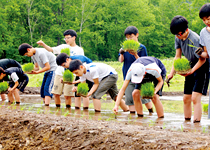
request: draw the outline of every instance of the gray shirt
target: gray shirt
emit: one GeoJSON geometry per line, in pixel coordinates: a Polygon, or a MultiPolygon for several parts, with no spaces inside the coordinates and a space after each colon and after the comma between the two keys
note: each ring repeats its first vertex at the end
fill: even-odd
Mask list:
{"type": "Polygon", "coordinates": [[[184,55],[191,63],[191,67],[192,67],[197,63],[198,59],[200,56],[195,53],[195,52],[199,46],[199,35],[191,30],[189,30],[189,34],[187,38],[184,41],[175,37],[175,49],[181,48],[181,50],[184,55]],[[196,47],[193,47],[194,46],[196,47]]]}
{"type": "Polygon", "coordinates": [[[56,56],[52,53],[47,51],[46,49],[42,48],[34,48],[36,49],[36,53],[31,57],[34,63],[38,63],[38,65],[42,68],[46,67],[45,66],[45,63],[49,62],[50,66],[50,70],[49,70],[45,72],[55,71],[57,67],[56,60],[56,56]]]}

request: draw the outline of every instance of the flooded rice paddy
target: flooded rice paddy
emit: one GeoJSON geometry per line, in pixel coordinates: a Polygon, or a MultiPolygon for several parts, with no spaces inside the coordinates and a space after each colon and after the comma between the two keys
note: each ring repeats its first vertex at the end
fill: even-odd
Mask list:
{"type": "MultiPolygon", "coordinates": [[[[64,102],[64,97],[61,96],[62,104],[60,108],[56,108],[55,103],[54,105],[54,100],[52,100],[50,106],[44,106],[42,99],[39,95],[21,95],[21,104],[9,104],[8,100],[2,101],[0,99],[0,107],[11,109],[17,109],[23,111],[27,111],[32,112],[38,114],[53,114],[59,116],[64,116],[74,118],[80,118],[94,120],[98,120],[111,121],[122,122],[127,124],[131,124],[150,127],[153,126],[159,127],[161,129],[168,129],[176,131],[191,132],[197,132],[195,131],[206,133],[210,133],[210,120],[207,119],[207,114],[202,114],[202,118],[200,123],[192,123],[193,115],[191,121],[185,121],[183,113],[174,113],[164,112],[164,118],[157,118],[156,112],[152,113],[145,111],[143,118],[138,118],[136,114],[130,114],[129,112],[125,112],[119,111],[118,115],[114,115],[111,109],[102,110],[100,113],[95,113],[94,109],[90,108],[87,110],[80,109],[76,109],[72,106],[71,108],[66,108],[64,102]]],[[[164,96],[160,98],[163,101],[180,101],[182,104],[182,96],[164,96]]],[[[107,100],[102,102],[102,106],[107,105],[112,108],[114,107],[113,101],[107,100]]],[[[208,103],[208,96],[204,96],[202,99],[202,103],[208,103]]],[[[92,103],[92,100],[89,101],[92,103]]]]}

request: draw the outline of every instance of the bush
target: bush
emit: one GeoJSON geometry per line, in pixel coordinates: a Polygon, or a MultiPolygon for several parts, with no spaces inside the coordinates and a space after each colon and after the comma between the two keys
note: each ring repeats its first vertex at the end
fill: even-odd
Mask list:
{"type": "Polygon", "coordinates": [[[141,94],[142,98],[152,98],[154,95],[154,86],[152,82],[146,82],[148,83],[144,83],[141,87],[141,94]]]}
{"type": "Polygon", "coordinates": [[[87,83],[79,83],[77,89],[77,94],[78,94],[86,96],[88,93],[89,88],[87,83]]]}
{"type": "Polygon", "coordinates": [[[125,40],[122,45],[124,50],[127,51],[132,51],[137,52],[138,49],[140,45],[140,43],[136,41],[132,40],[125,40]]]}
{"type": "Polygon", "coordinates": [[[66,69],[63,74],[63,81],[66,82],[71,82],[69,83],[73,82],[74,78],[74,76],[72,72],[70,70],[66,69]]]}
{"type": "Polygon", "coordinates": [[[0,93],[7,91],[8,87],[8,83],[6,82],[1,82],[0,85],[0,93]]]}
{"type": "Polygon", "coordinates": [[[174,68],[176,72],[178,72],[187,71],[191,69],[189,61],[185,58],[180,58],[182,59],[178,59],[174,60],[174,68]]]}
{"type": "Polygon", "coordinates": [[[62,51],[59,53],[66,53],[69,57],[70,55],[70,49],[68,48],[64,48],[60,50],[62,51]]]}
{"type": "Polygon", "coordinates": [[[34,68],[34,64],[32,63],[26,63],[28,64],[24,64],[22,67],[24,72],[31,72],[34,68]]]}

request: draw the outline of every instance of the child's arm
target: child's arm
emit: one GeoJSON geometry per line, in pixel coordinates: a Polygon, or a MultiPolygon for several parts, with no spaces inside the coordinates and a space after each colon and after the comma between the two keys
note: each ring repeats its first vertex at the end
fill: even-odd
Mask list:
{"type": "Polygon", "coordinates": [[[119,51],[120,55],[118,59],[120,61],[118,62],[122,62],[120,63],[124,62],[124,55],[125,51],[121,48],[119,51]]]}
{"type": "Polygon", "coordinates": [[[14,91],[12,90],[16,89],[16,87],[20,84],[18,83],[20,82],[16,81],[14,86],[13,87],[8,89],[9,92],[14,91]]]}
{"type": "Polygon", "coordinates": [[[41,40],[37,42],[37,44],[45,48],[47,51],[52,52],[53,52],[53,49],[49,46],[45,44],[42,40],[41,40]]]}
{"type": "Polygon", "coordinates": [[[209,56],[207,52],[206,46],[203,46],[204,53],[203,51],[200,56],[204,58],[209,58],[209,56]]]}
{"type": "Polygon", "coordinates": [[[161,76],[157,78],[158,82],[158,83],[155,88],[155,93],[154,91],[155,94],[162,88],[163,84],[163,80],[161,76]]]}
{"type": "Polygon", "coordinates": [[[118,112],[118,108],[122,99],[126,89],[130,81],[131,80],[126,80],[125,78],[125,82],[124,80],[123,85],[118,94],[117,99],[115,105],[114,109],[113,107],[113,112],[116,113],[118,112]]]}
{"type": "Polygon", "coordinates": [[[40,70],[39,69],[38,63],[35,63],[35,66],[34,71],[33,69],[31,74],[38,74],[44,72],[48,70],[50,70],[50,65],[48,61],[46,64],[45,62],[45,67],[40,70]],[[37,70],[37,68],[38,68],[38,69],[37,70]]]}
{"type": "Polygon", "coordinates": [[[87,97],[91,96],[97,89],[99,85],[99,81],[97,77],[96,79],[93,79],[94,83],[92,87],[89,92],[88,91],[87,97]]]}

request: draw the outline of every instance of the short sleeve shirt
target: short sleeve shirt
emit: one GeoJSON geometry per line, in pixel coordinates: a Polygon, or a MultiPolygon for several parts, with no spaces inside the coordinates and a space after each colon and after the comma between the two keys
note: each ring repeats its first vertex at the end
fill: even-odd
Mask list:
{"type": "Polygon", "coordinates": [[[0,59],[0,68],[1,66],[4,70],[11,67],[16,67],[21,68],[21,65],[16,61],[12,59],[0,59]]]}
{"type": "Polygon", "coordinates": [[[191,62],[191,67],[192,67],[197,63],[198,59],[200,56],[195,53],[195,52],[200,45],[199,46],[199,42],[200,38],[199,35],[191,30],[189,30],[189,34],[186,40],[182,41],[184,40],[178,39],[179,38],[175,37],[175,49],[181,48],[182,52],[187,59],[191,62]]]}
{"type": "Polygon", "coordinates": [[[15,67],[11,67],[5,70],[6,75],[3,79],[4,81],[15,82],[22,78],[24,73],[21,68],[15,67]]]}
{"type": "Polygon", "coordinates": [[[38,65],[42,68],[44,68],[46,63],[49,62],[50,66],[50,70],[49,70],[45,72],[55,71],[57,67],[56,60],[56,56],[52,53],[47,51],[46,49],[42,48],[36,48],[36,53],[31,57],[34,63],[38,63],[38,65]]]}
{"type": "Polygon", "coordinates": [[[87,63],[86,64],[92,63],[92,60],[85,56],[81,55],[77,55],[73,56],[71,56],[69,57],[73,60],[78,59],[83,63],[87,63]]]}
{"type": "Polygon", "coordinates": [[[60,54],[61,50],[61,49],[68,48],[69,48],[71,52],[71,46],[67,44],[61,44],[61,45],[54,47],[52,47],[54,55],[55,54],[60,54]]]}
{"type": "Polygon", "coordinates": [[[95,82],[92,80],[97,78],[99,79],[99,83],[104,77],[108,77],[106,76],[113,74],[117,74],[117,71],[116,73],[115,69],[108,65],[103,63],[90,63],[88,64],[84,64],[84,65],[86,69],[86,73],[84,74],[80,77],[81,82],[85,81],[86,79],[90,81],[95,82]]]}

